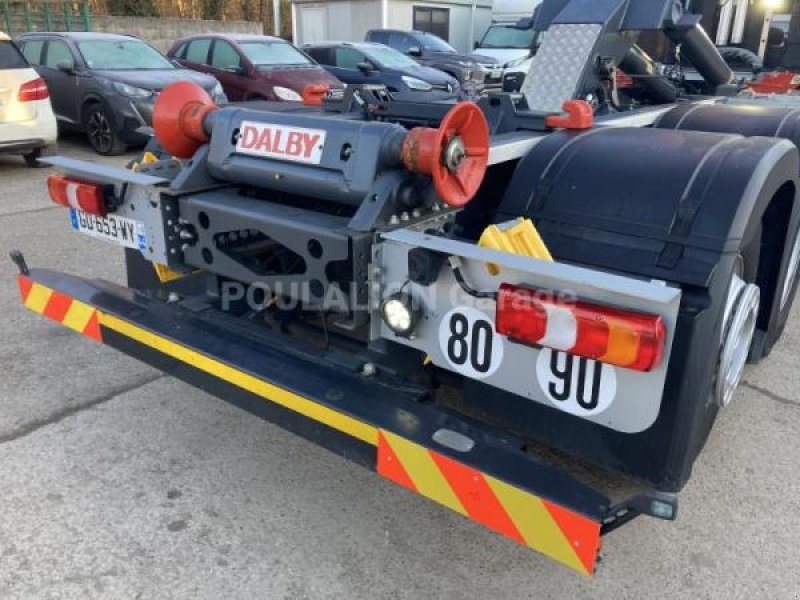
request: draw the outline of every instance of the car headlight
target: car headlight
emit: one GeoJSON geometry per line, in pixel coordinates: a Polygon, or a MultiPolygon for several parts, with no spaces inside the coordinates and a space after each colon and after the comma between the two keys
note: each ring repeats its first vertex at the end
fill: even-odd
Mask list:
{"type": "Polygon", "coordinates": [[[432,90],[432,85],[424,81],[414,77],[406,76],[402,76],[402,80],[410,89],[420,91],[428,91],[432,90]]]}
{"type": "Polygon", "coordinates": [[[302,96],[295,91],[289,88],[279,86],[275,86],[273,89],[276,96],[282,100],[287,101],[302,101],[302,96]]]}
{"type": "Polygon", "coordinates": [[[516,67],[522,64],[527,61],[529,57],[528,56],[524,56],[519,58],[518,58],[511,61],[505,64],[505,68],[511,68],[516,67]]]}
{"type": "Polygon", "coordinates": [[[211,92],[212,99],[218,104],[227,102],[227,97],[222,86],[220,82],[216,82],[211,92]]]}
{"type": "Polygon", "coordinates": [[[113,85],[114,90],[120,94],[132,98],[146,98],[152,96],[153,94],[152,90],[150,90],[134,86],[119,82],[114,82],[113,85]]]}

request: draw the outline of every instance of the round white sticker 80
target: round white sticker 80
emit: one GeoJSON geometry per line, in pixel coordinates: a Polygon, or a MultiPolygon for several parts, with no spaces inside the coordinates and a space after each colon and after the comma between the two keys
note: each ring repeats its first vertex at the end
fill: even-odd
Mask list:
{"type": "Polygon", "coordinates": [[[616,371],[613,366],[563,352],[545,348],[540,351],[536,366],[537,379],[546,396],[559,409],[580,416],[593,416],[605,411],[612,403],[616,395],[617,383],[616,371]]]}
{"type": "Polygon", "coordinates": [[[467,306],[461,306],[452,309],[444,315],[439,326],[439,343],[441,352],[454,371],[473,379],[482,379],[488,377],[497,371],[503,360],[503,338],[496,333],[493,320],[480,310],[467,306]]]}

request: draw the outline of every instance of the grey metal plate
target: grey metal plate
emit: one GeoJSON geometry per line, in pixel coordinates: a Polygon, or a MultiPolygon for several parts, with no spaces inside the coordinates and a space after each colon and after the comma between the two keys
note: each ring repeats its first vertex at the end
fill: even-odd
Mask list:
{"type": "Polygon", "coordinates": [[[159,185],[169,183],[166,179],[140,173],[126,169],[108,166],[96,163],[59,156],[40,158],[40,162],[51,165],[73,175],[83,175],[91,181],[114,184],[121,183],[128,183],[142,185],[159,185]]]}
{"type": "MultiPolygon", "coordinates": [[[[428,354],[437,366],[481,380],[488,384],[621,432],[634,433],[647,429],[655,420],[659,413],[681,294],[679,290],[657,282],[635,279],[569,265],[484,249],[475,245],[431,236],[410,230],[400,230],[383,235],[380,253],[383,299],[401,287],[422,303],[424,315],[412,339],[397,337],[378,317],[381,337],[415,348],[428,354]],[[407,282],[408,251],[414,247],[426,247],[443,253],[462,257],[464,277],[475,289],[495,291],[502,282],[532,286],[542,290],[569,291],[582,300],[663,316],[667,330],[666,353],[659,366],[647,373],[606,365],[602,365],[597,407],[586,411],[577,400],[577,368],[573,370],[570,381],[573,391],[566,400],[556,400],[552,386],[563,392],[564,381],[557,381],[550,371],[551,351],[514,343],[494,333],[491,367],[480,374],[470,367],[456,367],[446,355],[444,333],[453,310],[457,309],[471,320],[479,317],[494,326],[495,302],[489,299],[476,299],[464,293],[453,277],[448,266],[444,266],[436,284],[426,288],[407,282]],[[486,262],[500,266],[500,274],[494,277],[486,270],[486,262]]],[[[585,380],[592,377],[598,363],[585,363],[585,380]]],[[[556,358],[560,367],[565,366],[566,352],[556,358]]]]}
{"type": "Polygon", "coordinates": [[[602,30],[602,24],[563,24],[551,26],[545,37],[545,41],[535,55],[521,90],[524,95],[531,110],[555,113],[560,111],[563,102],[574,97],[593,49],[602,30]]]}

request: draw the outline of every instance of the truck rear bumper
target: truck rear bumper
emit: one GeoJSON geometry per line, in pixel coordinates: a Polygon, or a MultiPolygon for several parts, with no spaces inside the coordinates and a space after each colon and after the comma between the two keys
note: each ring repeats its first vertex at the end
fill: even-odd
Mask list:
{"type": "Polygon", "coordinates": [[[91,281],[49,270],[28,270],[20,256],[16,258],[21,270],[18,282],[24,306],[92,339],[130,355],[376,471],[380,475],[433,500],[489,528],[587,575],[593,573],[602,534],[644,512],[672,520],[677,506],[674,496],[647,494],[613,506],[607,498],[559,469],[539,463],[523,451],[521,442],[491,429],[454,416],[432,405],[419,403],[419,390],[376,375],[364,376],[358,369],[334,368],[309,354],[287,350],[285,341],[270,339],[276,335],[231,327],[232,318],[211,308],[167,303],[107,282],[91,281]]]}

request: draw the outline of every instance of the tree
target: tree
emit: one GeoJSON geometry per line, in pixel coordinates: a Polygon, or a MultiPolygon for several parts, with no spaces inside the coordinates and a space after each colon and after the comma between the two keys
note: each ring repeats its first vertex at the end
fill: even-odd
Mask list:
{"type": "Polygon", "coordinates": [[[154,0],[107,0],[107,6],[109,14],[120,16],[142,16],[146,17],[153,16],[158,16],[158,12],[153,1],[154,0]]]}

